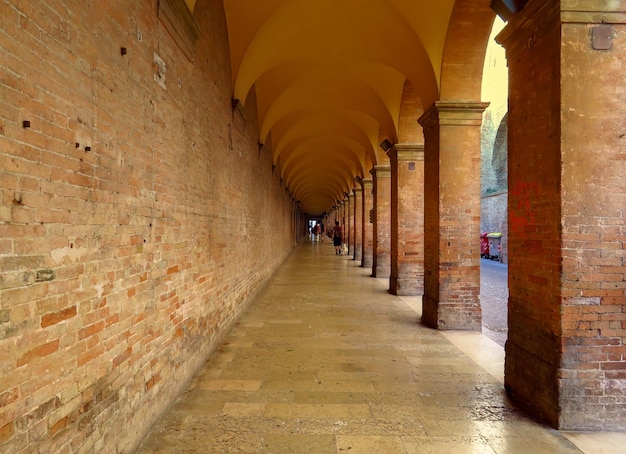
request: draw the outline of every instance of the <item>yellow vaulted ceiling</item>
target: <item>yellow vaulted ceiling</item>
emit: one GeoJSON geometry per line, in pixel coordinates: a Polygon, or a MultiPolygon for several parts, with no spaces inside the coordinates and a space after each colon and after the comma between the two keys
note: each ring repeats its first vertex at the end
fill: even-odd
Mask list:
{"type": "Polygon", "coordinates": [[[314,216],[328,210],[354,188],[354,177],[368,177],[371,167],[383,161],[379,144],[384,138],[397,143],[401,103],[405,82],[410,82],[423,106],[430,106],[438,97],[444,43],[454,0],[224,0],[230,43],[234,98],[244,103],[253,89],[257,98],[261,143],[271,143],[274,164],[296,200],[300,201],[302,210],[314,216]]]}

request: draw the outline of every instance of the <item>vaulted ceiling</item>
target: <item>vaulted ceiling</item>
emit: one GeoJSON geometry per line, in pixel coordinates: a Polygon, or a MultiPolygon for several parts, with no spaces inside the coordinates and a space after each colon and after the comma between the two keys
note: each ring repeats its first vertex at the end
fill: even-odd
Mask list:
{"type": "MultiPolygon", "coordinates": [[[[387,157],[378,145],[385,139],[397,144],[416,134],[410,131],[402,131],[402,117],[409,117],[410,128],[418,128],[417,119],[423,106],[427,107],[440,98],[444,56],[455,0],[224,0],[230,45],[234,98],[244,104],[254,95],[258,106],[259,142],[272,151],[274,163],[295,199],[300,201],[302,210],[314,216],[329,210],[355,186],[354,177],[368,177],[372,166],[386,163],[387,157]],[[410,105],[411,111],[402,113],[410,105]]],[[[463,0],[467,3],[488,3],[488,0],[463,0]]]]}

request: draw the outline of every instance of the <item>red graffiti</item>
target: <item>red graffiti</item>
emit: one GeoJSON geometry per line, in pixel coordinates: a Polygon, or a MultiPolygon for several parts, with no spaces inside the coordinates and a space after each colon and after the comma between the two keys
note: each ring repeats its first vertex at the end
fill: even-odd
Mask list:
{"type": "Polygon", "coordinates": [[[535,224],[535,217],[532,208],[532,199],[540,196],[540,190],[538,184],[534,182],[521,181],[516,183],[513,189],[510,193],[509,212],[510,227],[511,231],[522,231],[526,225],[535,224]]]}

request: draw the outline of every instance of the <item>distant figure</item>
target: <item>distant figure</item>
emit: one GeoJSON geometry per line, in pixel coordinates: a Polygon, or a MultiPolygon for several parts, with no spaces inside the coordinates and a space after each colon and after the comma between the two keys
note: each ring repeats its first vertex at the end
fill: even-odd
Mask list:
{"type": "Polygon", "coordinates": [[[320,225],[320,238],[322,243],[324,242],[324,238],[325,228],[323,221],[320,225]]]}
{"type": "Polygon", "coordinates": [[[313,228],[313,240],[314,242],[318,241],[320,231],[320,227],[319,224],[318,225],[317,222],[313,228]]]}
{"type": "Polygon", "coordinates": [[[337,255],[341,255],[342,237],[342,229],[340,225],[339,226],[339,221],[335,221],[335,225],[333,228],[333,244],[335,248],[336,254],[337,255]]]}

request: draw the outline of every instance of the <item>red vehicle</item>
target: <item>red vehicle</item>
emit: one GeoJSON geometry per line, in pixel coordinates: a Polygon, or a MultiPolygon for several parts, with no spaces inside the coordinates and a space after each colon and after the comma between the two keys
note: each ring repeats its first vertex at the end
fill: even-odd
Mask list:
{"type": "Polygon", "coordinates": [[[489,258],[489,241],[487,237],[488,233],[483,231],[480,235],[481,258],[489,258]]]}
{"type": "Polygon", "coordinates": [[[488,257],[492,260],[500,260],[501,246],[501,238],[502,234],[498,232],[493,232],[486,235],[489,243],[489,253],[488,257]]]}
{"type": "Polygon", "coordinates": [[[493,232],[489,233],[483,231],[480,236],[481,246],[481,258],[487,258],[493,260],[500,260],[501,250],[501,233],[497,232],[493,232]]]}

